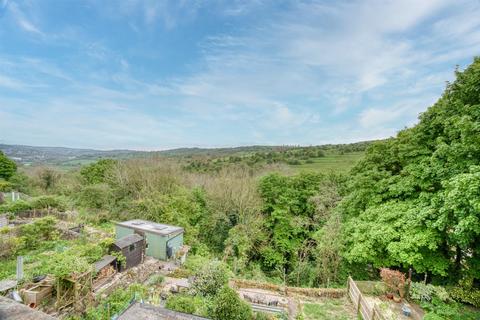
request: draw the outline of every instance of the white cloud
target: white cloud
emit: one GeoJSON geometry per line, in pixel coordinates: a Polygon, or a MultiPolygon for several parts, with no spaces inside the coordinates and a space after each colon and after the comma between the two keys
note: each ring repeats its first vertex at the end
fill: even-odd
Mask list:
{"type": "Polygon", "coordinates": [[[0,88],[2,87],[12,89],[19,90],[24,88],[25,87],[24,83],[6,76],[0,75],[0,88]]]}
{"type": "MultiPolygon", "coordinates": [[[[26,82],[33,86],[45,85],[52,91],[59,85],[55,93],[39,90],[32,93],[38,100],[30,103],[32,111],[35,106],[47,114],[58,114],[58,121],[46,119],[41,113],[31,111],[30,120],[43,121],[56,128],[31,127],[38,140],[54,136],[60,144],[77,136],[99,147],[134,147],[153,148],[152,138],[157,146],[238,143],[239,139],[253,143],[312,143],[345,142],[391,135],[406,124],[414,123],[417,115],[433,102],[443,88],[445,80],[450,80],[455,63],[480,52],[480,5],[470,2],[467,11],[456,9],[456,3],[445,1],[400,1],[307,2],[288,2],[289,10],[274,11],[266,18],[248,20],[248,25],[222,33],[208,34],[199,46],[203,55],[188,67],[190,73],[162,79],[133,58],[108,46],[108,41],[82,34],[75,43],[85,61],[67,70],[51,61],[39,59],[0,59],[0,87],[19,90],[26,82]],[[147,78],[140,78],[137,74],[148,74],[147,78]],[[209,136],[212,141],[202,141],[209,136]]],[[[113,6],[96,5],[101,13],[108,14],[114,19],[123,19],[140,33],[146,30],[153,32],[161,25],[166,29],[178,28],[196,18],[205,3],[198,1],[123,1],[113,6]]],[[[252,13],[265,5],[262,0],[217,5],[213,11],[235,20],[252,13]]],[[[42,33],[32,16],[18,10],[16,23],[30,33],[42,33]]],[[[10,119],[20,127],[28,127],[27,121],[10,113],[10,119]]],[[[2,101],[14,109],[25,104],[24,100],[2,101]]]]}
{"type": "Polygon", "coordinates": [[[43,36],[43,32],[31,21],[29,20],[19,6],[14,2],[5,2],[6,4],[6,8],[8,4],[8,7],[9,11],[19,27],[28,32],[43,36]]]}

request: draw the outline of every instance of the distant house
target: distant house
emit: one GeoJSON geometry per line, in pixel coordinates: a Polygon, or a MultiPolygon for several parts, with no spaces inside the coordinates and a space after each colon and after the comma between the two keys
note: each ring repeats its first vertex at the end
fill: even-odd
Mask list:
{"type": "Polygon", "coordinates": [[[142,220],[129,220],[131,221],[120,222],[116,224],[116,239],[120,239],[131,234],[137,234],[145,238],[146,242],[146,255],[162,260],[168,260],[175,257],[175,254],[183,247],[183,239],[184,229],[180,227],[163,224],[142,220]]]}
{"type": "Polygon", "coordinates": [[[197,316],[174,311],[170,310],[157,306],[146,304],[136,302],[132,304],[122,313],[118,316],[117,320],[207,320],[209,319],[197,316]]]}
{"type": "Polygon", "coordinates": [[[120,271],[128,269],[142,263],[145,255],[145,246],[146,246],[144,238],[138,234],[133,233],[122,237],[116,240],[112,246],[113,251],[121,252],[126,258],[126,262],[125,266],[119,266],[120,271]]]}

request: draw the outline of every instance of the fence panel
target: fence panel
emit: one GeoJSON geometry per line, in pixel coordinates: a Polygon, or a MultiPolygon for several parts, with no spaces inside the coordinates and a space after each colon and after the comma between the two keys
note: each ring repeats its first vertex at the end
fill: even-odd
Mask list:
{"type": "Polygon", "coordinates": [[[372,307],[367,301],[363,295],[359,288],[353,279],[349,276],[347,284],[348,296],[354,304],[358,314],[360,314],[364,320],[373,320],[377,319],[381,320],[385,320],[385,319],[379,307],[375,303],[372,307]]]}

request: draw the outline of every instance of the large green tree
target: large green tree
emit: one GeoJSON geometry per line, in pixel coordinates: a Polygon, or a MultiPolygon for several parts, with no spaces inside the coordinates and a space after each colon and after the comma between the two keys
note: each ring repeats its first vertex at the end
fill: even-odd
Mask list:
{"type": "Polygon", "coordinates": [[[368,148],[364,159],[353,170],[348,194],[341,204],[342,214],[348,220],[344,235],[348,240],[346,256],[352,262],[370,263],[379,266],[414,267],[417,271],[451,276],[469,273],[478,276],[479,264],[480,209],[478,199],[480,192],[479,176],[480,154],[480,59],[476,58],[464,72],[456,71],[456,81],[448,85],[443,95],[436,103],[420,116],[418,125],[401,131],[395,138],[380,142],[368,148]]]}

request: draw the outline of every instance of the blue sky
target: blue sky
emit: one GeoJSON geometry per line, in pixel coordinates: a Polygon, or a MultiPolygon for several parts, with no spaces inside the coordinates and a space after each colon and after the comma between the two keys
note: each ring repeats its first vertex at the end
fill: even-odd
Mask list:
{"type": "Polygon", "coordinates": [[[419,113],[435,102],[445,87],[445,81],[452,80],[455,66],[466,67],[480,51],[480,2],[475,0],[369,1],[201,1],[197,0],[155,1],[64,1],[60,0],[24,1],[0,0],[0,143],[98,148],[103,149],[123,148],[148,150],[198,146],[211,147],[264,144],[272,145],[287,144],[315,145],[329,143],[342,143],[389,137],[401,129],[414,124],[419,113]]]}

